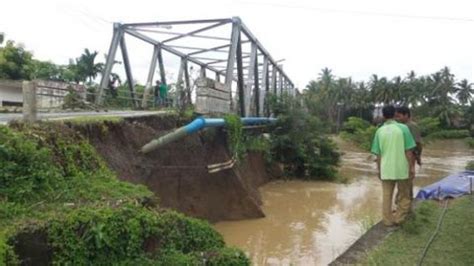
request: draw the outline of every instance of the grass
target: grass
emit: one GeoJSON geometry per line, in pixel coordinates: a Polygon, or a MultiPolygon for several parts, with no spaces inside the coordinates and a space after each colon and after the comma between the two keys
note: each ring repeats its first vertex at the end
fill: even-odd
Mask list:
{"type": "Polygon", "coordinates": [[[67,118],[63,120],[69,122],[76,124],[89,124],[96,123],[109,122],[118,123],[122,121],[123,121],[123,117],[115,116],[110,116],[105,115],[101,116],[80,116],[72,118],[67,118]]]}
{"type": "MultiPolygon", "coordinates": [[[[360,263],[366,265],[416,265],[429,239],[435,230],[440,215],[443,209],[442,204],[432,201],[425,201],[417,208],[414,216],[398,230],[388,236],[382,244],[368,253],[366,259],[360,263]]],[[[438,234],[432,243],[423,261],[423,265],[474,265],[474,199],[470,196],[466,196],[462,198],[450,201],[449,206],[438,234]]]]}
{"type": "Polygon", "coordinates": [[[366,215],[360,222],[359,220],[359,226],[361,234],[364,234],[372,228],[377,222],[378,221],[376,217],[370,215],[366,215]]]}

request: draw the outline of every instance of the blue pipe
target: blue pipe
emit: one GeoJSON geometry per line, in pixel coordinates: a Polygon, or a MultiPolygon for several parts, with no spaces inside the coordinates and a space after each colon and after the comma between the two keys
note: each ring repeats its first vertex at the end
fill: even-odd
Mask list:
{"type": "MultiPolygon", "coordinates": [[[[166,144],[174,141],[188,135],[195,133],[204,128],[211,127],[220,127],[225,126],[225,120],[222,118],[208,118],[198,117],[187,125],[179,128],[168,134],[157,139],[152,140],[147,144],[142,147],[141,152],[143,153],[147,153],[156,149],[166,144]]],[[[243,125],[262,125],[275,123],[277,120],[276,118],[258,117],[243,117],[241,121],[243,125]]]]}

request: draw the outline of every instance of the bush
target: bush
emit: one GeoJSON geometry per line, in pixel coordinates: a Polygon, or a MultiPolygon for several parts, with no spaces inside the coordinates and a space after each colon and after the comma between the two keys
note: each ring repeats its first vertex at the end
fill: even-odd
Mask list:
{"type": "Polygon", "coordinates": [[[272,133],[270,140],[270,156],[272,161],[278,162],[284,164],[285,172],[289,176],[311,179],[327,179],[334,180],[337,176],[337,167],[340,159],[340,155],[335,144],[328,137],[322,122],[315,116],[310,115],[302,108],[297,100],[289,97],[283,97],[278,99],[274,96],[271,100],[271,106],[274,114],[278,116],[278,121],[272,133]]]}
{"type": "MultiPolygon", "coordinates": [[[[161,213],[139,206],[128,204],[115,207],[102,207],[97,209],[83,208],[74,211],[63,218],[55,219],[48,224],[47,228],[49,241],[54,251],[54,264],[112,264],[127,260],[139,260],[143,257],[155,257],[166,266],[170,261],[193,262],[195,258],[185,255],[194,252],[205,252],[211,250],[224,248],[224,242],[221,236],[206,222],[169,211],[161,213]]],[[[174,265],[184,265],[182,264],[170,264],[174,265]]]]}
{"type": "MultiPolygon", "coordinates": [[[[171,260],[181,265],[196,265],[207,252],[224,249],[223,237],[206,222],[169,211],[160,212],[154,209],[149,209],[142,206],[153,194],[143,186],[119,181],[113,172],[108,168],[92,146],[74,130],[62,124],[49,123],[34,125],[13,124],[12,128],[0,127],[0,264],[18,264],[14,253],[15,237],[23,232],[40,232],[45,234],[53,255],[53,264],[68,265],[110,265],[168,265],[171,260]]],[[[233,257],[228,256],[229,262],[235,261],[233,257]]]]}
{"type": "Polygon", "coordinates": [[[240,250],[233,248],[226,247],[216,251],[207,253],[210,254],[206,258],[206,265],[213,266],[218,266],[222,265],[231,266],[247,266],[252,265],[250,261],[244,253],[240,250]]]}
{"type": "Polygon", "coordinates": [[[466,170],[470,170],[474,171],[474,161],[469,161],[465,168],[466,170]]]}
{"type": "Polygon", "coordinates": [[[472,148],[474,148],[474,138],[472,137],[470,137],[466,139],[467,142],[469,147],[472,148]]]}
{"type": "Polygon", "coordinates": [[[353,134],[354,134],[359,131],[362,131],[371,126],[371,124],[367,121],[357,117],[349,117],[347,121],[343,124],[342,130],[348,133],[353,134]]]}
{"type": "Polygon", "coordinates": [[[452,129],[450,130],[442,130],[432,133],[427,136],[428,139],[457,139],[466,138],[470,137],[470,134],[468,130],[460,130],[452,129]]]}
{"type": "Polygon", "coordinates": [[[229,149],[233,157],[239,160],[243,157],[246,151],[245,149],[243,135],[243,126],[240,117],[236,115],[226,115],[224,118],[226,125],[225,125],[227,130],[228,138],[229,149]]]}
{"type": "Polygon", "coordinates": [[[356,117],[349,117],[347,122],[343,123],[343,132],[341,132],[341,137],[347,140],[354,142],[359,145],[363,149],[369,151],[371,146],[372,141],[375,135],[377,128],[366,121],[356,117]]]}
{"type": "Polygon", "coordinates": [[[15,132],[8,127],[0,126],[0,197],[13,202],[18,202],[33,201],[46,196],[64,185],[64,180],[62,179],[60,169],[54,166],[52,159],[52,154],[50,150],[39,145],[37,141],[26,136],[26,135],[15,132]]]}
{"type": "Polygon", "coordinates": [[[440,122],[438,118],[431,117],[427,117],[418,121],[417,124],[419,127],[421,134],[423,137],[433,133],[441,130],[440,126],[440,122]]]}

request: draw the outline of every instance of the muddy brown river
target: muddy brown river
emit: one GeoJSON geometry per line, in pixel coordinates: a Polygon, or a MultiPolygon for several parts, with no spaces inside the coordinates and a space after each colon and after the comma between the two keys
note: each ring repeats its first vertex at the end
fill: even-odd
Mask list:
{"type": "MultiPolygon", "coordinates": [[[[381,187],[376,175],[375,165],[368,154],[347,143],[337,140],[340,148],[344,152],[340,172],[344,176],[352,178],[349,184],[337,184],[328,182],[280,181],[267,184],[261,188],[265,218],[230,222],[217,223],[215,227],[224,237],[227,244],[241,248],[250,256],[254,265],[326,265],[344,251],[373,224],[381,219],[381,187]]],[[[469,160],[474,160],[474,150],[469,150],[465,142],[460,140],[449,140],[430,143],[423,151],[423,166],[417,169],[417,177],[415,183],[415,193],[418,188],[432,183],[451,173],[462,170],[469,160]]]]}

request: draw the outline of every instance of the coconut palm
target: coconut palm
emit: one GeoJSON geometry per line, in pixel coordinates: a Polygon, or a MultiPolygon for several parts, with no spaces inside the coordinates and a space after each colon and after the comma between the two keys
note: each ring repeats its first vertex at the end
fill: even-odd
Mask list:
{"type": "Polygon", "coordinates": [[[472,87],[472,83],[469,83],[467,79],[464,79],[457,83],[455,88],[456,96],[458,100],[462,105],[466,105],[468,103],[473,99],[472,95],[474,94],[474,90],[472,87]]]}
{"type": "Polygon", "coordinates": [[[78,58],[76,58],[76,74],[78,75],[78,79],[81,81],[89,81],[89,83],[92,83],[92,79],[96,78],[98,74],[102,71],[104,65],[101,63],[95,63],[95,60],[98,53],[99,52],[95,51],[91,53],[89,49],[85,48],[87,49],[84,49],[84,53],[78,58]]]}

